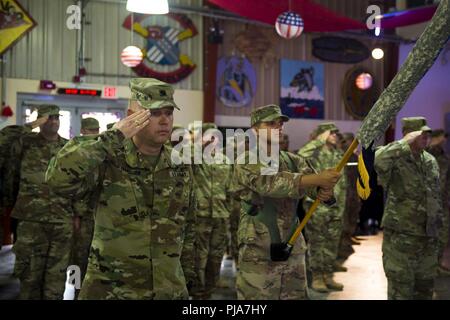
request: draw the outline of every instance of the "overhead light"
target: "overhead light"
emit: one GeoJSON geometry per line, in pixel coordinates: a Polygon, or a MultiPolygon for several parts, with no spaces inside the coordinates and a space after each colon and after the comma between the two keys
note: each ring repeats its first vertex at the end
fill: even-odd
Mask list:
{"type": "Polygon", "coordinates": [[[384,54],[384,51],[383,50],[379,48],[376,48],[372,50],[372,56],[373,58],[378,60],[383,58],[384,54]]]}
{"type": "Polygon", "coordinates": [[[168,0],[127,0],[126,9],[131,12],[141,13],[146,14],[168,14],[169,10],[168,0]]]}

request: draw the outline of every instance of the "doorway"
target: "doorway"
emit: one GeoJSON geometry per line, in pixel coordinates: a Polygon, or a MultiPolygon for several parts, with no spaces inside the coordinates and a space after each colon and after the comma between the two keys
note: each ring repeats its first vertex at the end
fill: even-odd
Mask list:
{"type": "MultiPolygon", "coordinates": [[[[17,124],[22,125],[37,118],[37,114],[36,107],[43,104],[54,104],[60,107],[60,128],[58,134],[64,138],[69,139],[80,134],[81,122],[81,118],[92,117],[98,120],[100,125],[100,132],[105,131],[107,124],[119,121],[125,117],[128,103],[128,99],[119,99],[111,100],[98,97],[68,96],[49,95],[41,94],[18,93],[17,101],[18,109],[18,113],[17,124]]],[[[39,127],[32,131],[39,132],[39,127]]]]}

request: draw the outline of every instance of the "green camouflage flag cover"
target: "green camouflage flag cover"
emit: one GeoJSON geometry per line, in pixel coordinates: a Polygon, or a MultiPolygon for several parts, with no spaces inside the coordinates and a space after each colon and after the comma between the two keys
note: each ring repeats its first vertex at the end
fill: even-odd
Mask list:
{"type": "Polygon", "coordinates": [[[432,65],[449,38],[450,34],[450,11],[449,0],[442,0],[432,19],[420,37],[396,76],[382,93],[365,119],[357,135],[358,140],[365,149],[383,134],[404,104],[416,86],[432,65]]]}

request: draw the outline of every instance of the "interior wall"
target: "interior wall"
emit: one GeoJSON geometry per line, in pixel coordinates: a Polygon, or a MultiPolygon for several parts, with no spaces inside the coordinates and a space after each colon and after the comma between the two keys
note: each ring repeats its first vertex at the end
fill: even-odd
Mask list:
{"type": "MultiPolygon", "coordinates": [[[[257,85],[256,94],[249,106],[238,108],[226,107],[216,98],[215,110],[217,115],[238,116],[248,116],[253,108],[273,103],[279,104],[280,96],[280,59],[287,59],[319,62],[324,64],[324,77],[325,119],[340,120],[355,120],[345,109],[341,93],[342,82],[347,71],[355,66],[355,64],[350,64],[323,62],[312,55],[312,40],[321,35],[306,33],[295,39],[287,40],[280,37],[272,27],[258,27],[258,29],[272,44],[265,60],[255,60],[251,61],[257,75],[257,85]]],[[[234,40],[238,34],[248,28],[246,24],[225,21],[222,25],[224,32],[224,42],[219,47],[219,57],[235,55],[243,55],[236,47],[234,40]]],[[[372,72],[375,82],[382,91],[384,87],[384,67],[385,59],[375,60],[371,57],[356,65],[364,67],[372,72]]],[[[386,52],[386,46],[373,41],[361,40],[370,50],[376,47],[382,47],[386,52]]]]}
{"type": "MultiPolygon", "coordinates": [[[[445,128],[445,114],[450,112],[450,43],[441,53],[425,76],[423,77],[406,102],[404,106],[397,115],[396,122],[395,138],[399,140],[402,136],[401,129],[401,118],[405,117],[420,116],[424,116],[427,120],[429,126],[433,129],[445,128]]],[[[414,45],[401,45],[399,48],[399,69],[412,49],[414,45]]]]}

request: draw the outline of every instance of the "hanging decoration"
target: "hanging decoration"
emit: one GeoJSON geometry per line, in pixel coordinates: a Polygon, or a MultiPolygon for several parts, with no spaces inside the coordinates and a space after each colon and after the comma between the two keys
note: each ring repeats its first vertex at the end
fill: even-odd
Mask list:
{"type": "Polygon", "coordinates": [[[228,107],[241,107],[248,106],[251,102],[256,92],[256,72],[249,60],[243,57],[231,56],[233,57],[224,57],[219,60],[217,67],[217,77],[216,81],[217,87],[217,96],[224,105],[228,107]]]}
{"type": "Polygon", "coordinates": [[[126,46],[128,47],[124,48],[121,54],[121,61],[125,66],[130,67],[135,67],[141,63],[143,59],[143,54],[140,48],[139,48],[135,46],[126,46]]]}
{"type": "Polygon", "coordinates": [[[304,25],[303,20],[299,14],[291,11],[287,11],[279,15],[276,21],[275,28],[278,34],[282,37],[287,39],[291,39],[299,37],[304,29],[304,25]]]}
{"type": "Polygon", "coordinates": [[[170,26],[165,26],[153,25],[151,16],[147,15],[137,15],[132,23],[131,14],[124,20],[123,27],[136,33],[143,37],[146,41],[145,47],[141,49],[144,58],[141,63],[133,67],[133,71],[139,76],[156,78],[167,83],[176,83],[188,77],[194,70],[196,66],[187,55],[181,53],[179,46],[180,42],[196,36],[198,32],[192,21],[186,15],[180,14],[170,13],[165,16],[178,22],[182,29],[180,29],[170,26]],[[169,66],[171,71],[165,72],[155,70],[153,66],[169,66]]]}
{"type": "Polygon", "coordinates": [[[22,37],[37,25],[29,13],[22,8],[18,1],[14,0],[2,0],[0,7],[0,55],[1,55],[18,41],[22,37]]]}

